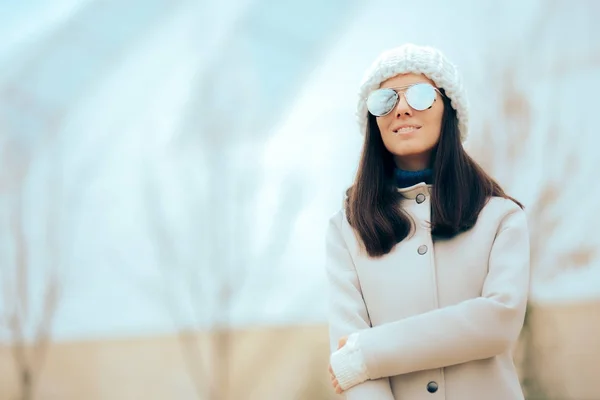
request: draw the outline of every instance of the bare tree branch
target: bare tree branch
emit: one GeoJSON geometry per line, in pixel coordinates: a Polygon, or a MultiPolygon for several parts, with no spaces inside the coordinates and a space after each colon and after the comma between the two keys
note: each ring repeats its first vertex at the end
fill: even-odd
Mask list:
{"type": "MultiPolygon", "coordinates": [[[[27,107],[31,112],[30,118],[37,123],[41,132],[37,140],[31,137],[30,132],[21,132],[15,123],[6,127],[4,151],[0,159],[3,163],[1,170],[5,171],[5,175],[0,182],[1,194],[4,196],[8,221],[6,228],[14,253],[13,259],[0,263],[2,284],[5,293],[4,316],[7,325],[13,358],[19,379],[20,400],[32,400],[36,383],[42,369],[50,342],[53,321],[59,298],[60,291],[57,252],[57,246],[49,245],[44,249],[47,253],[46,264],[42,269],[33,266],[31,261],[33,249],[25,229],[24,208],[26,192],[34,157],[43,156],[45,151],[52,147],[62,115],[55,110],[42,107],[31,94],[17,89],[15,85],[11,93],[15,94],[17,101],[6,106],[15,110],[15,115],[21,115],[27,107]],[[41,277],[43,284],[42,303],[38,305],[31,302],[35,297],[30,281],[41,277]],[[35,308],[42,308],[39,316],[35,313],[35,308]]],[[[61,186],[56,169],[52,169],[47,190],[42,190],[50,204],[45,214],[47,218],[39,222],[45,227],[44,234],[47,245],[59,236],[59,227],[61,204],[58,196],[61,186]]],[[[53,159],[55,165],[61,160],[53,159]]]]}

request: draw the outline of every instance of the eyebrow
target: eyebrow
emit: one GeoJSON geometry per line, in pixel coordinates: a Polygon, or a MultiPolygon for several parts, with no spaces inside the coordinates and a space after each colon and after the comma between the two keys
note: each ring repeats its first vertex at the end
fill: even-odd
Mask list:
{"type": "Polygon", "coordinates": [[[380,87],[380,89],[402,89],[410,87],[417,84],[429,84],[435,88],[437,89],[437,87],[429,82],[425,81],[421,81],[423,82],[416,82],[406,85],[400,86],[384,87],[380,87]]]}
{"type": "Polygon", "coordinates": [[[436,91],[441,95],[444,96],[438,87],[437,87],[433,84],[429,82],[416,82],[408,85],[396,87],[382,87],[378,89],[375,89],[376,92],[376,90],[387,89],[391,89],[395,91],[408,88],[417,84],[422,84],[422,83],[431,85],[434,89],[436,91]]]}

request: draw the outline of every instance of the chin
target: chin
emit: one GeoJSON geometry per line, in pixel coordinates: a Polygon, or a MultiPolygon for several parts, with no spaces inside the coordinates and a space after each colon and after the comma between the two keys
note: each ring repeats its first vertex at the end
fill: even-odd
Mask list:
{"type": "Polygon", "coordinates": [[[422,154],[430,152],[432,149],[427,146],[399,146],[394,148],[389,149],[391,153],[397,156],[403,157],[404,156],[413,156],[422,154]]]}

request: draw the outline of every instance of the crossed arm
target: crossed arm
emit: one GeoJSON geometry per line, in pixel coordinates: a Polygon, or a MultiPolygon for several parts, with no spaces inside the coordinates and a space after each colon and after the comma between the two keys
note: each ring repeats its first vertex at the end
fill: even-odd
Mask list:
{"type": "MultiPolygon", "coordinates": [[[[340,227],[342,215],[340,213],[330,221],[326,237],[326,270],[330,288],[329,295],[329,323],[330,348],[331,352],[337,351],[339,338],[370,328],[371,324],[363,298],[355,268],[352,260],[340,231],[340,227]]],[[[369,399],[388,400],[394,400],[390,385],[389,378],[383,377],[379,379],[366,380],[349,388],[345,388],[345,395],[347,400],[365,400],[369,399]]]]}
{"type": "Polygon", "coordinates": [[[529,286],[529,240],[525,212],[518,210],[505,217],[496,236],[489,258],[489,270],[480,296],[457,304],[375,327],[371,327],[352,260],[341,236],[339,221],[333,221],[329,228],[327,243],[328,262],[327,269],[331,293],[331,306],[330,329],[332,348],[332,365],[334,374],[342,373],[341,386],[346,392],[347,399],[361,399],[372,398],[393,399],[387,377],[423,370],[439,368],[475,360],[489,358],[504,352],[516,341],[523,325],[529,286]],[[343,347],[337,351],[333,347],[341,336],[350,335],[356,342],[351,351],[343,347]],[[356,395],[358,389],[374,393],[356,395]]]}

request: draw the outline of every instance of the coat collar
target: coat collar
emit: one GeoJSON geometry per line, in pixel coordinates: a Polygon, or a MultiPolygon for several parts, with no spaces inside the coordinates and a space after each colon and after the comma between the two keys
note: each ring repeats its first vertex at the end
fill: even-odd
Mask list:
{"type": "Polygon", "coordinates": [[[427,195],[431,195],[431,189],[432,185],[422,182],[415,185],[409,187],[403,188],[397,188],[397,191],[404,197],[410,199],[415,199],[418,194],[422,193],[427,195]]]}

